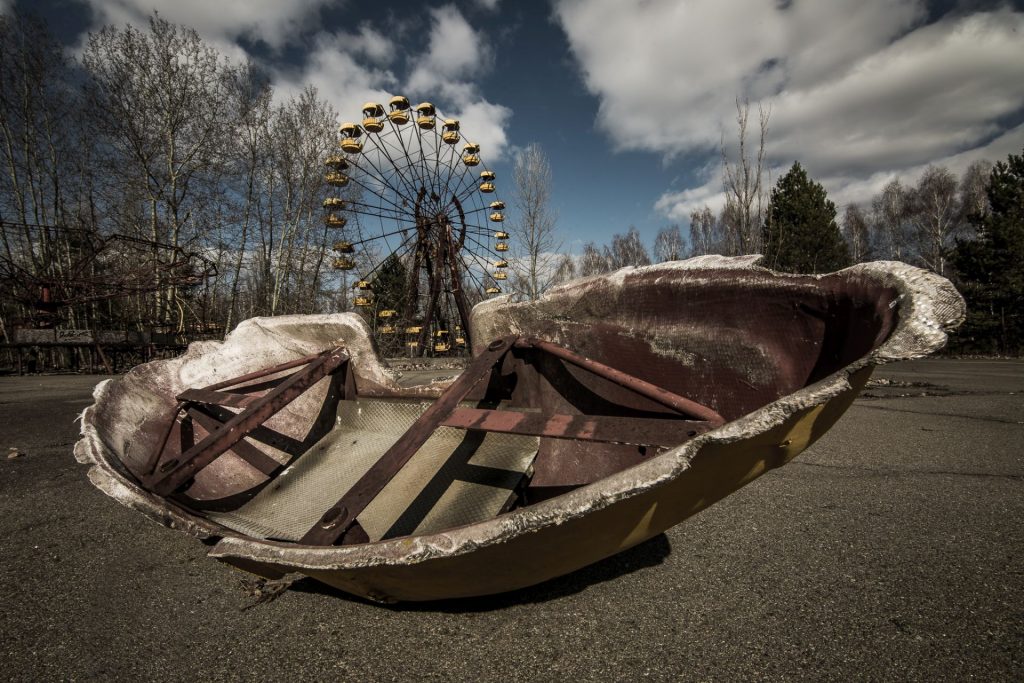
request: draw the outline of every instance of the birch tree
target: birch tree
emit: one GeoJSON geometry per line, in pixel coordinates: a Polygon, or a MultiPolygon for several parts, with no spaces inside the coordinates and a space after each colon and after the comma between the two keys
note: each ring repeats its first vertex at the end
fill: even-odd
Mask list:
{"type": "Polygon", "coordinates": [[[735,160],[730,159],[723,133],[721,148],[724,187],[726,195],[726,209],[722,215],[723,227],[726,233],[726,254],[731,255],[755,253],[759,251],[761,230],[766,202],[765,160],[770,108],[758,104],[759,137],[756,152],[750,149],[751,145],[748,134],[750,107],[749,102],[736,99],[737,118],[737,156],[735,160]]]}
{"type": "Polygon", "coordinates": [[[660,262],[673,261],[683,258],[685,246],[678,224],[674,224],[661,229],[656,236],[654,247],[655,258],[660,262]]]}
{"type": "Polygon", "coordinates": [[[516,156],[513,167],[513,203],[515,215],[511,225],[517,251],[512,263],[519,291],[534,301],[552,284],[560,257],[561,242],[555,232],[556,216],[550,205],[552,178],[550,166],[542,149],[538,144],[532,143],[516,156]]]}

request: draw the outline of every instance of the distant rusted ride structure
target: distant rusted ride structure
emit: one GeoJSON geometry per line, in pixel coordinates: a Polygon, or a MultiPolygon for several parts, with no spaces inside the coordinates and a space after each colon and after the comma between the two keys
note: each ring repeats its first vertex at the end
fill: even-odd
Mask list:
{"type": "Polygon", "coordinates": [[[70,309],[149,293],[198,286],[217,273],[215,263],[197,252],[157,241],[115,233],[104,235],[94,230],[65,226],[0,221],[0,303],[5,304],[5,314],[18,309],[21,313],[12,329],[5,329],[1,347],[14,352],[19,371],[33,371],[40,354],[48,350],[85,350],[89,367],[101,364],[111,373],[117,364],[111,359],[120,353],[132,353],[135,357],[148,360],[163,351],[181,351],[185,345],[180,331],[163,329],[155,324],[144,330],[97,328],[66,315],[70,309]]]}

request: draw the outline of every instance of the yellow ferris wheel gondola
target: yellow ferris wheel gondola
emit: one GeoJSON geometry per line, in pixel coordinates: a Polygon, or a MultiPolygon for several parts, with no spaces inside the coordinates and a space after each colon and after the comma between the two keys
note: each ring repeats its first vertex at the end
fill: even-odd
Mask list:
{"type": "Polygon", "coordinates": [[[345,257],[334,258],[332,265],[333,268],[339,270],[350,270],[354,269],[356,264],[353,259],[345,257]]]}
{"type": "Polygon", "coordinates": [[[507,280],[507,273],[499,270],[495,272],[492,276],[495,280],[507,280]]]}
{"type": "Polygon", "coordinates": [[[348,163],[341,155],[331,155],[326,158],[324,165],[333,170],[340,171],[346,171],[349,167],[348,163]]]}
{"type": "Polygon", "coordinates": [[[509,245],[504,242],[497,242],[495,246],[496,251],[503,252],[509,251],[509,245]]]}
{"type": "Polygon", "coordinates": [[[348,185],[349,181],[349,177],[341,172],[335,171],[331,171],[326,174],[324,179],[327,184],[336,187],[344,187],[348,185]]]}
{"type": "Polygon", "coordinates": [[[501,293],[501,289],[496,286],[490,286],[485,289],[485,293],[489,295],[501,293]]]}
{"type": "Polygon", "coordinates": [[[368,102],[362,107],[363,117],[362,128],[369,133],[378,133],[383,130],[385,114],[384,108],[380,103],[368,102]]]}
{"type": "Polygon", "coordinates": [[[495,239],[503,240],[504,239],[509,239],[509,233],[505,231],[498,230],[494,234],[495,239]]]}
{"type": "Polygon", "coordinates": [[[372,286],[370,282],[366,280],[360,279],[352,286],[356,289],[363,291],[372,291],[372,286]]]}
{"type": "Polygon", "coordinates": [[[343,216],[333,213],[329,213],[324,216],[324,224],[330,227],[337,228],[344,227],[347,223],[347,219],[343,216]]]}
{"type": "Polygon", "coordinates": [[[473,143],[467,143],[463,149],[463,163],[467,166],[471,167],[479,165],[480,161],[479,153],[480,149],[479,144],[473,143]]]}
{"type": "Polygon", "coordinates": [[[333,197],[329,197],[323,200],[322,206],[326,210],[341,210],[345,208],[345,202],[341,198],[333,197]]]}
{"type": "Polygon", "coordinates": [[[489,204],[489,208],[495,211],[500,211],[505,209],[505,204],[503,201],[497,200],[493,201],[489,204]]]}
{"type": "Polygon", "coordinates": [[[388,117],[395,125],[403,125],[409,122],[410,118],[410,102],[405,96],[396,96],[390,99],[388,117]]]}
{"type": "Polygon", "coordinates": [[[480,173],[481,184],[479,188],[482,193],[493,193],[495,190],[495,186],[493,182],[497,176],[493,171],[485,170],[480,173]]]}
{"type": "Polygon", "coordinates": [[[445,119],[443,126],[442,140],[449,145],[455,145],[460,139],[460,133],[459,135],[460,124],[457,119],[445,119]]]}
{"type": "Polygon", "coordinates": [[[339,144],[342,150],[347,153],[354,154],[359,154],[362,150],[362,142],[358,139],[363,135],[363,131],[357,124],[348,122],[342,125],[339,129],[340,134],[342,138],[339,144]]]}
{"type": "Polygon", "coordinates": [[[423,102],[416,106],[415,109],[417,116],[416,123],[419,128],[423,130],[434,130],[436,123],[436,111],[434,105],[428,102],[423,102]]]}
{"type": "Polygon", "coordinates": [[[358,307],[368,307],[372,305],[372,298],[365,296],[358,296],[353,299],[353,304],[358,307]]]}
{"type": "Polygon", "coordinates": [[[333,246],[333,250],[339,253],[346,254],[351,254],[355,252],[355,248],[352,242],[348,241],[336,241],[333,246]]]}
{"type": "Polygon", "coordinates": [[[494,212],[489,215],[489,220],[493,222],[504,222],[504,217],[503,213],[499,212],[494,212]]]}

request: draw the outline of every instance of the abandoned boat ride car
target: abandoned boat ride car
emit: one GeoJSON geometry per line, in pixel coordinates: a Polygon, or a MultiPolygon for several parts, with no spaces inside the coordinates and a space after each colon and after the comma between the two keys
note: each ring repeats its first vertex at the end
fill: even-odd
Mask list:
{"type": "Polygon", "coordinates": [[[98,386],[75,451],[96,487],[160,523],[211,541],[210,556],[270,579],[297,571],[351,593],[379,601],[424,600],[490,594],[527,586],[573,571],[651,538],[797,455],[824,433],[849,406],[877,364],[923,356],[939,348],[964,315],[963,301],[945,278],[896,262],[867,263],[820,277],[780,274],[756,266],[751,257],[703,257],[573,281],[532,302],[516,303],[506,296],[483,302],[472,311],[473,357],[463,374],[448,382],[401,388],[381,364],[362,318],[352,314],[258,318],[244,322],[222,343],[196,343],[179,359],[151,362],[98,386]]]}

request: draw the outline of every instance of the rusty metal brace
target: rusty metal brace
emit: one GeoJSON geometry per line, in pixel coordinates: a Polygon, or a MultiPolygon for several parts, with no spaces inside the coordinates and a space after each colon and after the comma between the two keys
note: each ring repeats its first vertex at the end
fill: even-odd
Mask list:
{"type": "MultiPolygon", "coordinates": [[[[281,364],[199,389],[187,390],[176,397],[179,402],[158,448],[150,458],[143,481],[148,488],[159,495],[169,495],[187,483],[195,474],[241,442],[249,433],[263,425],[266,421],[323,378],[332,373],[349,360],[349,356],[340,347],[325,352],[281,364]],[[187,410],[192,403],[210,403],[245,408],[218,428],[212,428],[206,437],[178,456],[159,464],[159,459],[182,410],[187,410]],[[289,376],[265,396],[255,397],[219,391],[265,377],[302,365],[306,366],[289,376]]],[[[267,475],[266,462],[261,460],[256,466],[267,475]]],[[[243,448],[243,458],[249,451],[243,448]]]]}

